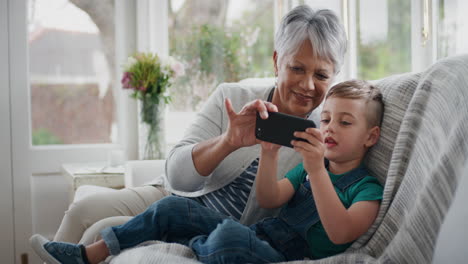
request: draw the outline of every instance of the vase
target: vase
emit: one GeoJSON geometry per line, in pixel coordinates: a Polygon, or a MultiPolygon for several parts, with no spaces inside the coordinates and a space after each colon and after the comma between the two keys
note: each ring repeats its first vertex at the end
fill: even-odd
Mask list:
{"type": "Polygon", "coordinates": [[[139,159],[147,160],[164,159],[166,158],[165,125],[165,120],[166,104],[163,102],[155,103],[149,100],[139,100],[139,106],[140,110],[139,119],[138,137],[139,145],[138,151],[139,155],[139,159]]]}

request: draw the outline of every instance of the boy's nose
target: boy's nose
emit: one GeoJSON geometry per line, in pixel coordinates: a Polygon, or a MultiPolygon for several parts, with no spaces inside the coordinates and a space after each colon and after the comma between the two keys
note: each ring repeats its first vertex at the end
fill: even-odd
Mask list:
{"type": "Polygon", "coordinates": [[[331,132],[332,134],[335,130],[335,122],[331,121],[327,124],[327,125],[325,129],[326,132],[331,132]]]}

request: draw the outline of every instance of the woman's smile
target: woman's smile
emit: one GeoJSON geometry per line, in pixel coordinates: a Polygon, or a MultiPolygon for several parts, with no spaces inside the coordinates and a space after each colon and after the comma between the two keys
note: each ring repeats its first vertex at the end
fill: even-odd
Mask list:
{"type": "Polygon", "coordinates": [[[313,101],[314,99],[314,97],[305,95],[304,94],[293,91],[291,91],[291,92],[298,101],[303,104],[307,104],[313,101]]]}

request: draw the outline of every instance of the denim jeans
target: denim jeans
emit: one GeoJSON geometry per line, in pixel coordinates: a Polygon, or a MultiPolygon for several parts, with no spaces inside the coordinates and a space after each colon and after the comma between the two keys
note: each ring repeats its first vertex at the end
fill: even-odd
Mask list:
{"type": "Polygon", "coordinates": [[[152,205],[144,212],[123,225],[104,229],[101,234],[112,255],[118,254],[121,250],[132,247],[149,240],[161,240],[180,243],[190,247],[198,257],[199,261],[206,263],[267,263],[285,261],[285,257],[267,242],[257,237],[255,230],[241,224],[227,216],[206,207],[190,199],[174,196],[170,196],[162,199],[152,205]]]}
{"type": "MultiPolygon", "coordinates": [[[[180,243],[191,247],[199,260],[205,263],[268,263],[303,259],[307,254],[308,245],[306,239],[307,232],[311,226],[320,220],[313,198],[309,182],[305,182],[295,193],[293,197],[281,211],[279,217],[266,219],[249,227],[243,225],[229,217],[206,207],[190,199],[174,196],[165,197],[152,205],[144,212],[123,225],[104,229],[101,234],[112,255],[118,254],[120,250],[135,246],[149,240],[160,240],[180,243]]],[[[356,182],[363,178],[367,173],[366,168],[360,167],[342,177],[334,183],[336,189],[343,191],[356,182]]]]}
{"type": "MultiPolygon", "coordinates": [[[[281,253],[289,261],[302,259],[306,256],[313,258],[309,253],[307,239],[307,234],[310,228],[320,220],[311,189],[310,182],[307,181],[301,184],[287,204],[280,212],[278,217],[265,219],[251,227],[256,231],[257,236],[268,242],[281,253]]],[[[337,191],[343,192],[353,184],[365,177],[368,173],[364,166],[360,166],[343,176],[333,183],[334,186],[337,191]]]]}

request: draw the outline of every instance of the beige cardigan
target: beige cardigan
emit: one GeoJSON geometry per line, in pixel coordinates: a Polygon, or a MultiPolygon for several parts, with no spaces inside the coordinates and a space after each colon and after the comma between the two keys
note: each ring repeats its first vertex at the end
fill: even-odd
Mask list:
{"type": "MultiPolygon", "coordinates": [[[[226,131],[228,123],[228,118],[224,104],[224,98],[230,98],[234,109],[237,113],[247,103],[256,99],[267,100],[269,92],[273,89],[273,84],[260,84],[250,85],[239,83],[226,83],[220,85],[209,98],[204,107],[197,115],[195,120],[186,131],[183,139],[170,151],[166,164],[166,174],[165,187],[170,191],[181,196],[194,197],[200,196],[226,186],[242,173],[260,153],[260,146],[256,145],[236,150],[223,160],[210,176],[205,177],[198,174],[194,166],[191,155],[193,147],[198,143],[220,135],[226,131]]],[[[259,207],[255,197],[255,181],[240,222],[247,224],[252,224],[265,217],[276,214],[276,210],[267,210],[259,207]]],[[[297,165],[301,160],[300,155],[290,148],[284,147],[280,149],[277,179],[283,178],[287,172],[297,165]]],[[[318,116],[315,111],[310,118],[317,122],[318,116]]]]}

